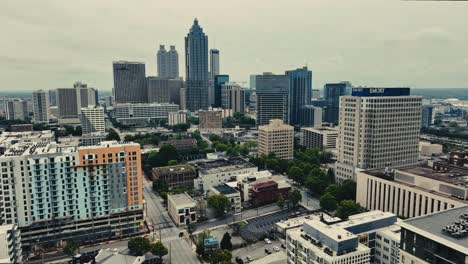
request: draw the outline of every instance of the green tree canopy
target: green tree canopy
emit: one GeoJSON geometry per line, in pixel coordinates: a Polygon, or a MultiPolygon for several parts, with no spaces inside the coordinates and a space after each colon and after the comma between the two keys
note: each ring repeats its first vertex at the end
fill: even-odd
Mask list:
{"type": "Polygon", "coordinates": [[[337,208],[337,216],[342,219],[346,219],[350,216],[362,212],[362,209],[359,204],[356,203],[352,200],[344,200],[340,202],[337,208]]]}
{"type": "Polygon", "coordinates": [[[302,196],[300,191],[296,189],[291,191],[290,190],[289,197],[290,201],[293,207],[297,206],[302,199],[302,196]]]}
{"type": "Polygon", "coordinates": [[[219,195],[213,195],[208,198],[208,206],[214,209],[215,213],[215,214],[217,217],[224,216],[230,207],[230,203],[228,198],[225,196],[221,194],[219,195]]]}
{"type": "Polygon", "coordinates": [[[151,245],[151,253],[157,256],[161,259],[163,256],[168,254],[168,249],[166,248],[162,242],[159,241],[151,245]]]}
{"type": "Polygon", "coordinates": [[[327,192],[328,193],[326,193],[320,197],[320,205],[322,208],[323,209],[327,211],[334,211],[337,207],[337,203],[336,199],[332,194],[327,192]]]}
{"type": "Polygon", "coordinates": [[[231,236],[228,231],[223,236],[223,237],[220,243],[220,248],[223,249],[231,250],[232,248],[231,236]]]}
{"type": "Polygon", "coordinates": [[[283,208],[285,204],[285,200],[284,200],[283,196],[279,195],[276,200],[276,205],[277,203],[278,207],[283,208]]]}
{"type": "Polygon", "coordinates": [[[109,129],[108,135],[106,136],[106,140],[113,140],[120,141],[120,137],[118,133],[113,129],[111,129],[113,128],[109,129]]]}
{"type": "Polygon", "coordinates": [[[147,238],[143,237],[133,237],[135,238],[131,238],[128,242],[128,248],[131,254],[132,254],[136,256],[141,256],[151,250],[151,244],[149,240],[147,238]]]}
{"type": "Polygon", "coordinates": [[[63,253],[69,256],[74,256],[76,252],[79,248],[79,244],[76,242],[72,240],[66,242],[64,247],[63,249],[63,253]]]}
{"type": "Polygon", "coordinates": [[[220,264],[231,263],[232,255],[232,253],[228,250],[215,250],[217,251],[213,251],[210,255],[208,261],[211,264],[220,264]]]}

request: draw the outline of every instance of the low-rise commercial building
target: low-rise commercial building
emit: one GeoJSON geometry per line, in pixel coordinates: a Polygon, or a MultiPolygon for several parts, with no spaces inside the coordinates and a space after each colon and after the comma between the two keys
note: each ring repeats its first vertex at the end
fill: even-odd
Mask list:
{"type": "Polygon", "coordinates": [[[126,103],[122,104],[117,104],[114,106],[115,116],[117,121],[125,125],[145,125],[156,120],[167,119],[169,112],[174,112],[179,110],[179,105],[170,103],[126,103]]]}
{"type": "Polygon", "coordinates": [[[339,133],[338,129],[333,128],[329,127],[309,127],[305,128],[301,128],[300,141],[300,145],[308,148],[331,149],[336,149],[337,138],[339,133]]]}
{"type": "Polygon", "coordinates": [[[190,139],[186,139],[172,140],[164,141],[160,142],[159,146],[168,145],[172,145],[177,149],[189,149],[197,146],[197,142],[195,139],[189,138],[190,139]]]}
{"type": "Polygon", "coordinates": [[[293,127],[283,123],[283,121],[279,119],[272,119],[268,125],[259,126],[258,148],[259,154],[267,155],[273,152],[279,159],[293,159],[294,131],[293,127]]]}
{"type": "Polygon", "coordinates": [[[152,174],[153,180],[159,180],[164,181],[167,185],[169,189],[180,188],[185,188],[192,189],[194,185],[194,179],[197,179],[198,174],[194,166],[188,165],[177,165],[175,166],[157,167],[152,169],[152,174]]]}
{"type": "Polygon", "coordinates": [[[273,180],[268,180],[270,181],[266,181],[253,184],[249,191],[250,200],[250,204],[255,207],[273,203],[277,201],[278,197],[282,196],[285,200],[288,199],[289,191],[291,190],[291,186],[288,184],[283,184],[281,185],[277,182],[273,180]]]}
{"type": "Polygon", "coordinates": [[[421,141],[419,144],[420,155],[423,156],[430,157],[434,155],[438,155],[442,153],[443,151],[443,146],[440,144],[433,144],[429,142],[427,142],[421,141]]]}
{"type": "Polygon", "coordinates": [[[170,216],[174,222],[178,226],[184,226],[188,225],[192,223],[196,223],[197,220],[196,201],[191,198],[187,193],[181,193],[183,194],[168,195],[168,211],[170,216]]]}
{"type": "Polygon", "coordinates": [[[187,112],[182,110],[174,112],[168,112],[168,125],[171,126],[177,125],[179,124],[183,124],[187,123],[187,112]]]}
{"type": "Polygon", "coordinates": [[[231,213],[240,213],[242,209],[242,206],[241,199],[239,191],[238,191],[232,187],[226,184],[220,184],[222,185],[213,186],[209,189],[208,193],[208,197],[214,195],[222,195],[226,196],[229,200],[231,205],[231,213]]]}

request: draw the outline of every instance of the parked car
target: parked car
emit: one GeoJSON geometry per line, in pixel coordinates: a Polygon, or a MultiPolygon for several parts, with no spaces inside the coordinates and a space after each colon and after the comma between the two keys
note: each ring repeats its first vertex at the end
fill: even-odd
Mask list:
{"type": "Polygon", "coordinates": [[[270,239],[266,238],[264,240],[266,244],[271,244],[271,243],[270,239]]]}
{"type": "Polygon", "coordinates": [[[244,262],[240,256],[238,256],[235,258],[236,262],[236,263],[241,264],[245,263],[244,262]]]}
{"type": "Polygon", "coordinates": [[[269,248],[265,248],[265,252],[268,254],[271,254],[272,252],[269,248]]]}
{"type": "Polygon", "coordinates": [[[180,232],[179,235],[179,237],[183,237],[184,236],[184,232],[180,232]]]}
{"type": "Polygon", "coordinates": [[[284,249],[286,249],[286,245],[283,243],[282,242],[281,247],[284,249]]]}
{"type": "Polygon", "coordinates": [[[247,256],[246,258],[248,262],[254,261],[253,260],[253,258],[251,256],[247,256]]]}
{"type": "Polygon", "coordinates": [[[275,249],[273,250],[277,252],[280,251],[280,248],[277,246],[276,246],[272,249],[275,249]]]}

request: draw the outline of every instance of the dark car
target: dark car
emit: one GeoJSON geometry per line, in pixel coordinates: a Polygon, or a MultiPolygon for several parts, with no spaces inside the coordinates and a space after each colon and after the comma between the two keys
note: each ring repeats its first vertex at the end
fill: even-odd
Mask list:
{"type": "Polygon", "coordinates": [[[241,264],[245,263],[244,262],[240,256],[238,256],[235,258],[236,262],[236,263],[241,264]]]}
{"type": "Polygon", "coordinates": [[[184,232],[180,232],[179,235],[179,237],[183,237],[184,236],[184,232]]]}
{"type": "Polygon", "coordinates": [[[286,249],[286,245],[283,243],[282,242],[281,247],[284,249],[286,249]]]}
{"type": "Polygon", "coordinates": [[[265,248],[265,252],[268,254],[271,254],[272,252],[269,248],[265,248]]]}

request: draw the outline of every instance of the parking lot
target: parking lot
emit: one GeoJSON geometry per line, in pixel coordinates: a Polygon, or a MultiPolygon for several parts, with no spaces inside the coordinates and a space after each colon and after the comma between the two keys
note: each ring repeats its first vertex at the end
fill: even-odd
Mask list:
{"type": "Polygon", "coordinates": [[[281,251],[286,252],[284,251],[286,250],[281,247],[282,241],[277,239],[272,241],[271,240],[271,244],[267,244],[263,241],[260,241],[256,243],[248,245],[248,246],[234,250],[232,252],[233,259],[232,260],[233,263],[236,263],[235,257],[240,256],[244,262],[245,263],[249,262],[245,260],[249,255],[252,259],[252,261],[255,261],[265,257],[271,254],[269,254],[265,252],[265,248],[271,249],[272,253],[275,253],[274,247],[276,247],[281,251]]]}

